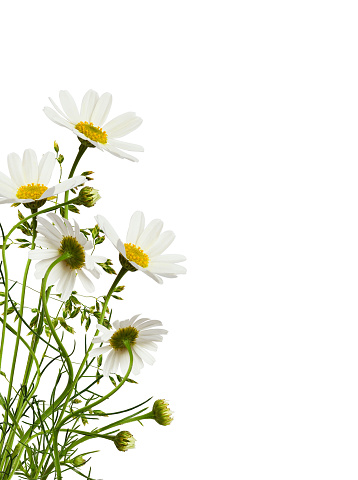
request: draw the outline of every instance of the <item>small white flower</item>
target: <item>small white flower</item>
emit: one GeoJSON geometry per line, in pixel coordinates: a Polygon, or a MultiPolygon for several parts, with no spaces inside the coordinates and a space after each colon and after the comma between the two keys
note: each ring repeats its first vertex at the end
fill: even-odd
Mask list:
{"type": "Polygon", "coordinates": [[[80,110],[78,108],[71,94],[64,90],[59,92],[59,96],[63,112],[50,97],[50,100],[55,110],[49,107],[44,108],[45,114],[55,123],[71,130],[77,136],[84,140],[88,141],[93,145],[101,150],[105,150],[120,158],[125,158],[132,161],[138,161],[138,159],[122,150],[136,151],[139,152],[143,151],[143,147],[118,140],[136,129],[141,125],[142,121],[134,112],[128,112],[120,115],[105,124],[108,115],[112,104],[112,95],[107,92],[100,97],[96,91],[90,90],[84,95],[80,110]]]}
{"type": "Polygon", "coordinates": [[[158,219],[152,220],[145,228],[145,220],[142,212],[138,211],[132,214],[125,244],[124,245],[113,228],[106,218],[100,215],[96,216],[95,218],[99,226],[123,257],[125,257],[134,268],[143,272],[159,283],[164,283],[160,277],[176,278],[177,274],[182,274],[186,273],[185,267],[176,264],[187,260],[183,255],[173,254],[161,255],[170,245],[173,241],[176,235],[171,231],[166,231],[161,233],[163,226],[163,222],[158,219]]]}
{"type": "Polygon", "coordinates": [[[91,250],[93,245],[80,231],[78,224],[74,220],[74,229],[68,220],[60,217],[53,213],[49,213],[48,216],[53,223],[43,218],[39,217],[37,221],[41,224],[37,227],[37,231],[41,236],[37,236],[35,245],[46,248],[40,249],[36,249],[29,252],[29,258],[32,260],[39,260],[35,268],[35,278],[42,279],[50,265],[58,258],[65,253],[70,253],[71,257],[58,263],[52,270],[48,278],[48,285],[53,285],[57,282],[57,292],[62,294],[61,299],[66,302],[73,290],[76,278],[78,276],[84,288],[89,292],[93,292],[95,288],[93,283],[83,271],[86,270],[98,279],[102,270],[95,264],[105,262],[107,258],[100,256],[87,255],[86,251],[91,250]]]}
{"type": "Polygon", "coordinates": [[[89,356],[95,357],[109,352],[103,368],[103,375],[108,377],[110,373],[116,373],[120,365],[123,375],[127,372],[130,360],[129,353],[123,342],[126,340],[130,343],[133,354],[133,362],[132,373],[139,374],[141,368],[144,366],[143,361],[151,365],[154,363],[155,359],[147,350],[157,351],[157,346],[155,342],[161,342],[163,338],[162,335],[167,334],[167,330],[151,327],[159,327],[163,324],[158,320],[151,320],[148,318],[137,319],[141,315],[135,315],[131,319],[122,321],[117,320],[113,322],[113,327],[117,330],[114,332],[109,330],[102,325],[97,324],[97,329],[102,333],[91,341],[94,343],[103,343],[107,345],[91,350],[89,356]]]}
{"type": "Polygon", "coordinates": [[[7,158],[8,167],[11,178],[0,172],[0,204],[9,203],[27,203],[44,200],[48,198],[64,192],[86,182],[86,177],[82,176],[77,176],[64,181],[50,188],[47,187],[50,181],[56,162],[56,158],[54,153],[48,152],[42,156],[40,163],[38,163],[36,154],[31,148],[24,151],[22,162],[19,155],[15,153],[10,153],[7,158]]]}

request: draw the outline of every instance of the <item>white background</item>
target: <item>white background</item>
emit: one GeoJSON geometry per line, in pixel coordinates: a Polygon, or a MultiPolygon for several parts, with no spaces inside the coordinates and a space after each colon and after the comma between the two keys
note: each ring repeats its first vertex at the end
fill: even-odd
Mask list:
{"type": "MultiPolygon", "coordinates": [[[[357,479],[358,388],[357,307],[358,277],[357,179],[358,169],[357,129],[358,125],[357,4],[353,1],[130,1],[14,2],[1,6],[1,120],[0,165],[6,174],[6,154],[32,147],[40,154],[52,148],[53,139],[59,142],[68,170],[79,144],[73,133],[50,122],[41,111],[49,95],[57,100],[59,90],[68,89],[79,103],[88,88],[114,94],[110,118],[131,109],[144,119],[143,126],[125,139],[145,146],[138,165],[92,149],[81,161],[79,171],[93,169],[102,200],[84,218],[92,222],[92,214],[106,214],[123,237],[131,214],[140,208],[149,220],[160,217],[178,235],[170,251],[187,255],[188,274],[159,286],[140,273],[125,277],[124,301],[113,305],[119,320],[137,313],[161,319],[170,332],[157,352],[155,366],[142,369],[138,386],[128,386],[110,405],[117,410],[149,397],[169,399],[176,418],[171,426],[164,428],[152,422],[129,426],[137,441],[136,449],[121,455],[111,444],[91,442],[103,449],[91,459],[93,478],[204,479],[221,478],[246,480],[329,479],[357,479]]],[[[17,212],[3,205],[0,221],[10,228],[17,212]]],[[[108,244],[109,256],[116,257],[108,244]]]]}

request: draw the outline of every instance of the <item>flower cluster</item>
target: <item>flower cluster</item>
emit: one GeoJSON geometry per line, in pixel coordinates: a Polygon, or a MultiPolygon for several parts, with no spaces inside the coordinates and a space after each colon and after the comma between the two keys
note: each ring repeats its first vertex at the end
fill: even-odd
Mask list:
{"type": "Polygon", "coordinates": [[[2,295],[4,308],[2,316],[2,337],[0,343],[0,372],[8,381],[8,393],[0,397],[8,400],[0,403],[3,413],[3,427],[0,433],[0,480],[19,474],[25,478],[46,478],[55,473],[57,479],[62,480],[62,467],[77,470],[88,462],[76,448],[83,442],[95,437],[111,440],[119,451],[124,452],[135,447],[135,439],[129,431],[118,431],[118,425],[152,418],[161,425],[168,425],[174,420],[166,400],[157,400],[149,413],[139,415],[148,407],[86,433],[78,428],[80,419],[84,426],[93,418],[120,414],[141,407],[145,402],[120,412],[106,413],[96,408],[128,382],[136,383],[129,374],[138,375],[145,364],[153,365],[155,359],[151,352],[155,352],[167,333],[160,320],[152,319],[137,314],[128,319],[119,320],[113,306],[108,306],[112,298],[122,300],[116,294],[124,288],[118,284],[126,273],[140,271],[160,285],[164,278],[174,278],[186,272],[183,255],[166,252],[176,237],[171,230],[163,230],[163,220],[155,219],[146,224],[143,212],[137,211],[131,216],[126,236],[123,242],[105,213],[94,216],[92,226],[85,228],[69,216],[72,212],[79,214],[82,207],[93,208],[100,199],[99,191],[89,185],[91,169],[75,177],[75,171],[87,148],[96,148],[122,158],[137,162],[137,158],[126,152],[143,152],[142,146],[122,141],[122,137],[136,130],[143,121],[134,112],[127,112],[107,121],[112,102],[111,93],[101,95],[90,89],[84,96],[79,107],[68,91],[59,91],[60,107],[50,98],[52,107],[45,107],[44,112],[51,121],[72,131],[79,139],[79,149],[67,179],[62,181],[64,158],[56,141],[53,152],[44,153],[39,161],[34,150],[26,149],[21,157],[16,153],[10,153],[7,158],[8,176],[0,171],[0,203],[29,208],[32,212],[26,217],[18,210],[19,221],[3,239],[0,272],[5,291],[2,295]],[[16,243],[29,251],[23,279],[21,298],[19,302],[13,300],[6,260],[6,248],[16,243]],[[96,329],[88,342],[86,333],[82,363],[73,362],[63,340],[66,332],[75,333],[68,321],[80,317],[88,332],[92,317],[96,318],[96,329]],[[44,372],[59,359],[59,374],[53,376],[54,384],[49,403],[39,399],[36,390],[44,372]],[[16,337],[11,372],[8,376],[3,372],[1,363],[3,356],[7,327],[16,337]],[[81,295],[75,291],[77,279],[89,295],[96,292],[102,272],[117,275],[108,292],[99,296],[81,295]],[[25,303],[28,276],[34,260],[34,278],[42,282],[37,303],[28,307],[25,303]],[[16,389],[14,372],[21,342],[27,347],[28,359],[23,383],[16,389]],[[116,256],[117,266],[106,256],[93,252],[107,238],[114,247],[112,251],[116,256]],[[109,378],[113,386],[109,393],[103,396],[93,392],[94,384],[103,379],[109,378]],[[17,228],[30,239],[17,239],[9,244],[10,236],[17,228]],[[16,312],[17,331],[8,325],[10,315],[16,312]],[[28,329],[28,335],[32,335],[31,342],[21,334],[23,323],[28,329]],[[77,382],[90,378],[90,384],[85,388],[79,387],[77,382]],[[56,300],[61,306],[51,313],[50,303],[56,300]],[[95,305],[84,304],[78,297],[90,298],[95,305]],[[51,180],[57,167],[60,171],[58,182],[51,180]],[[60,449],[57,437],[66,431],[60,449]],[[27,420],[30,407],[33,417],[30,427],[27,420]],[[27,322],[25,317],[29,311],[36,315],[27,322]],[[31,379],[31,370],[36,367],[35,377],[31,379]],[[67,375],[67,383],[60,380],[67,375]],[[16,434],[19,442],[14,444],[16,434]],[[64,390],[58,393],[64,383],[64,390]],[[42,441],[40,435],[47,436],[42,441]],[[16,431],[11,427],[17,425],[16,431]]]}

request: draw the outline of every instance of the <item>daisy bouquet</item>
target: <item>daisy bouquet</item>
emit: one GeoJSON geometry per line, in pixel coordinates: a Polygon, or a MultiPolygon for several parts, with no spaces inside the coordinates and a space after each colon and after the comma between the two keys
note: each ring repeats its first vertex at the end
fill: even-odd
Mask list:
{"type": "Polygon", "coordinates": [[[2,413],[0,432],[0,479],[23,478],[31,480],[54,478],[59,480],[70,471],[88,479],[92,478],[90,469],[85,470],[98,438],[107,440],[113,448],[123,452],[134,447],[135,440],[125,424],[151,419],[162,425],[169,425],[173,419],[167,401],[160,399],[150,404],[148,400],[116,412],[106,411],[106,400],[115,395],[117,403],[120,388],[129,388],[145,364],[153,365],[153,353],[167,332],[159,320],[143,317],[134,312],[130,319],[120,319],[115,303],[124,287],[121,281],[128,272],[141,272],[159,284],[166,278],[174,278],[187,270],[181,265],[185,256],[165,252],[175,238],[173,231],[163,231],[163,222],[157,218],[146,224],[143,212],[135,211],[130,219],[125,242],[117,232],[118,225],[103,215],[97,215],[89,226],[74,218],[82,209],[93,207],[100,197],[98,191],[88,185],[93,173],[88,170],[76,175],[80,161],[88,148],[97,148],[123,159],[138,161],[129,152],[141,152],[142,146],[122,141],[123,137],[138,128],[142,121],[135,113],[129,112],[118,116],[107,122],[112,100],[109,92],[100,96],[92,89],[84,95],[80,109],[68,91],[61,91],[59,95],[61,108],[50,99],[53,108],[45,107],[44,112],[51,121],[72,131],[79,138],[79,149],[66,179],[61,181],[64,157],[55,141],[53,150],[38,158],[33,149],[26,149],[21,158],[17,153],[10,153],[7,158],[8,174],[0,171],[0,202],[3,216],[9,216],[14,209],[6,211],[10,204],[18,209],[18,220],[7,233],[0,223],[2,239],[2,259],[0,267],[1,332],[0,349],[0,406],[2,413]],[[9,258],[16,247],[28,249],[28,257],[20,280],[13,280],[9,258]],[[113,275],[113,281],[108,291],[103,291],[101,275],[113,275]],[[108,255],[98,255],[95,248],[106,241],[108,255]],[[58,163],[61,174],[57,182],[51,179],[58,163]],[[79,295],[76,289],[77,281],[90,295],[79,295]],[[93,419],[102,420],[100,427],[93,428],[93,419]],[[31,278],[37,279],[38,289],[31,287],[31,278]],[[75,335],[74,322],[80,327],[75,335]],[[20,231],[26,238],[16,238],[20,231]],[[42,393],[45,382],[47,397],[42,393]],[[115,264],[108,257],[114,254],[115,264]]]}

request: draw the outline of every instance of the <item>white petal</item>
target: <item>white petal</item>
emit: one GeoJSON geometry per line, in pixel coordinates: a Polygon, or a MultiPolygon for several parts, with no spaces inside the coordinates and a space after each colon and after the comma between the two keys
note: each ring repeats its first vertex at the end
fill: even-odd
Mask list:
{"type": "Polygon", "coordinates": [[[70,296],[73,290],[75,284],[76,276],[75,272],[71,270],[69,275],[68,275],[66,283],[63,285],[62,290],[62,294],[61,299],[62,301],[66,301],[70,296]]]}
{"type": "Polygon", "coordinates": [[[28,258],[32,260],[38,260],[54,258],[58,258],[59,255],[58,250],[52,249],[40,250],[42,249],[34,249],[36,250],[31,250],[28,255],[28,258]]]}
{"type": "Polygon", "coordinates": [[[142,358],[140,354],[140,350],[134,347],[132,348],[133,358],[133,365],[132,372],[137,375],[140,371],[140,369],[144,367],[144,364],[142,358]]]}
{"type": "Polygon", "coordinates": [[[22,164],[21,159],[19,155],[13,152],[8,155],[7,159],[8,167],[11,177],[13,181],[16,185],[18,187],[25,185],[25,182],[22,171],[22,164]]]}
{"type": "Polygon", "coordinates": [[[117,157],[127,159],[134,162],[138,162],[139,160],[135,157],[121,150],[116,147],[109,145],[111,144],[106,144],[104,147],[105,151],[106,150],[117,157]]]}
{"type": "Polygon", "coordinates": [[[6,175],[4,173],[0,172],[0,183],[7,188],[8,188],[12,189],[10,190],[16,193],[18,188],[14,181],[6,175]]]}
{"type": "Polygon", "coordinates": [[[112,134],[118,129],[119,129],[129,121],[137,117],[135,112],[127,112],[125,113],[120,115],[114,118],[103,126],[103,130],[111,137],[115,137],[116,136],[112,134]]]}
{"type": "Polygon", "coordinates": [[[162,326],[162,322],[158,320],[148,320],[144,322],[141,322],[138,326],[142,332],[143,329],[144,330],[145,330],[154,326],[162,326]]]}
{"type": "Polygon", "coordinates": [[[49,184],[56,162],[56,157],[54,153],[52,152],[48,152],[43,155],[39,164],[39,170],[38,183],[46,186],[49,184]]]}
{"type": "Polygon", "coordinates": [[[112,324],[113,324],[113,326],[117,331],[120,327],[120,324],[119,320],[115,320],[112,324]]]}
{"type": "Polygon", "coordinates": [[[137,344],[136,344],[133,349],[144,361],[150,365],[153,365],[155,361],[155,358],[143,348],[137,344]]]}
{"type": "Polygon", "coordinates": [[[56,214],[52,212],[47,214],[47,215],[55,225],[63,236],[67,236],[68,235],[68,231],[67,228],[61,218],[56,214]]]}
{"type": "MultiPolygon", "coordinates": [[[[110,122],[104,126],[104,130],[113,138],[120,138],[130,133],[135,130],[140,126],[143,121],[140,117],[138,117],[134,114],[131,118],[127,117],[128,118],[124,119],[124,115],[129,115],[127,114],[123,114],[123,121],[121,122],[119,117],[117,117],[110,122]],[[116,119],[117,121],[115,125],[116,119]]],[[[133,112],[128,112],[131,113],[133,112]]]]}
{"type": "Polygon", "coordinates": [[[40,279],[44,277],[46,272],[49,267],[53,262],[56,259],[46,259],[38,262],[35,267],[35,277],[36,279],[40,279]]]}
{"type": "Polygon", "coordinates": [[[103,375],[107,377],[109,376],[112,371],[112,367],[114,358],[113,358],[116,353],[117,352],[113,349],[112,348],[106,359],[103,369],[103,375]]]}
{"type": "Polygon", "coordinates": [[[47,231],[51,233],[53,237],[55,237],[60,243],[62,240],[62,235],[53,224],[46,219],[42,217],[38,217],[38,221],[41,225],[47,229],[47,231]]]}
{"type": "Polygon", "coordinates": [[[113,228],[106,218],[101,215],[99,215],[95,217],[95,218],[100,228],[109,239],[112,243],[122,255],[126,255],[124,246],[122,242],[113,228]]]}
{"type": "Polygon", "coordinates": [[[139,211],[136,211],[132,216],[130,220],[126,241],[128,243],[137,244],[137,242],[140,236],[143,232],[144,230],[145,220],[143,212],[139,211]]]}
{"type": "Polygon", "coordinates": [[[186,257],[184,255],[174,254],[166,254],[164,255],[160,255],[153,257],[151,255],[151,261],[154,262],[174,263],[178,263],[181,262],[186,261],[186,257]]]}
{"type": "Polygon", "coordinates": [[[147,253],[150,258],[153,259],[153,257],[157,257],[159,255],[169,247],[174,240],[175,236],[174,232],[170,231],[166,231],[162,233],[161,234],[157,240],[151,247],[147,249],[147,253]]]}
{"type": "MultiPolygon", "coordinates": [[[[148,270],[148,268],[144,268],[138,265],[135,265],[136,268],[141,271],[154,280],[158,283],[161,284],[163,283],[163,280],[158,276],[148,270]]],[[[135,262],[131,262],[132,264],[135,262]]]]}
{"type": "Polygon", "coordinates": [[[49,97],[49,99],[56,112],[60,115],[60,117],[65,119],[70,123],[71,123],[69,118],[68,117],[64,112],[64,111],[60,109],[51,97],[49,97]]]}
{"type": "Polygon", "coordinates": [[[69,92],[65,90],[59,92],[59,96],[62,107],[65,113],[68,117],[72,123],[77,124],[80,120],[80,118],[77,106],[73,98],[69,92]]]}
{"type": "Polygon", "coordinates": [[[153,273],[158,274],[166,273],[173,274],[185,274],[187,270],[182,265],[178,265],[173,263],[157,262],[150,262],[150,263],[147,268],[153,273]]]}
{"type": "MultiPolygon", "coordinates": [[[[106,346],[99,347],[92,349],[89,353],[89,357],[93,357],[98,356],[107,352],[113,348],[109,345],[106,346]]],[[[93,339],[92,342],[93,343],[95,339],[93,339]]],[[[96,341],[95,343],[97,343],[96,341]]]]}
{"type": "Polygon", "coordinates": [[[62,263],[63,262],[61,262],[54,266],[49,275],[47,281],[48,285],[54,285],[61,277],[65,272],[66,268],[62,263]]]}
{"type": "Polygon", "coordinates": [[[11,198],[12,199],[16,198],[16,202],[22,202],[23,200],[21,199],[17,199],[17,197],[16,196],[16,191],[15,191],[6,185],[2,183],[0,183],[0,196],[7,197],[7,199],[11,198]]]}
{"type": "Polygon", "coordinates": [[[115,351],[115,354],[113,355],[112,366],[112,371],[113,373],[117,373],[119,367],[120,361],[121,352],[119,351],[115,351]]]}
{"type": "Polygon", "coordinates": [[[131,317],[131,319],[129,321],[129,325],[133,325],[141,314],[136,314],[135,316],[131,317]]]}
{"type": "Polygon", "coordinates": [[[88,278],[82,270],[78,270],[77,272],[80,280],[84,288],[90,293],[94,292],[95,291],[95,287],[91,280],[88,278]]]}
{"type": "Polygon", "coordinates": [[[155,219],[150,222],[144,230],[138,239],[137,244],[142,249],[146,252],[157,240],[163,227],[163,223],[160,219],[155,219]]]}
{"type": "Polygon", "coordinates": [[[112,96],[110,93],[106,92],[100,97],[95,106],[93,112],[91,116],[91,122],[93,122],[94,126],[101,126],[105,121],[107,117],[111,107],[112,101],[112,96]]]}
{"type": "Polygon", "coordinates": [[[120,360],[120,364],[121,370],[124,376],[127,372],[129,367],[130,359],[127,349],[126,349],[121,352],[120,360]]]}
{"type": "Polygon", "coordinates": [[[38,183],[38,166],[36,153],[31,149],[26,149],[23,155],[22,168],[24,180],[25,180],[25,184],[38,183]]]}
{"type": "Polygon", "coordinates": [[[36,246],[41,246],[47,248],[53,249],[57,248],[58,250],[59,245],[58,241],[54,242],[45,237],[41,236],[37,236],[36,241],[36,246]]]}
{"type": "Polygon", "coordinates": [[[97,92],[93,90],[88,90],[84,96],[82,101],[80,115],[80,120],[83,121],[90,121],[93,110],[97,102],[99,97],[97,92]]]}
{"type": "Polygon", "coordinates": [[[72,272],[70,268],[66,267],[64,267],[63,274],[58,281],[56,289],[57,293],[62,293],[66,283],[67,283],[68,279],[72,272]]]}
{"type": "Polygon", "coordinates": [[[149,336],[154,335],[163,335],[168,333],[168,331],[164,329],[158,328],[152,328],[148,330],[140,330],[139,335],[138,333],[138,338],[143,339],[144,339],[149,336]]]}
{"type": "Polygon", "coordinates": [[[108,144],[114,147],[121,149],[130,151],[143,152],[144,148],[140,145],[121,141],[114,139],[108,139],[108,144]]]}
{"type": "Polygon", "coordinates": [[[44,107],[43,111],[50,120],[57,124],[61,126],[63,126],[72,130],[72,126],[70,122],[63,118],[51,108],[49,107],[44,107]]]}
{"type": "Polygon", "coordinates": [[[111,333],[107,328],[100,324],[96,324],[96,328],[104,335],[108,335],[106,334],[111,333]]]}
{"type": "Polygon", "coordinates": [[[151,341],[147,341],[147,339],[146,339],[142,341],[139,339],[136,340],[136,345],[142,346],[142,347],[152,351],[157,351],[158,347],[157,343],[151,341]]]}
{"type": "Polygon", "coordinates": [[[48,198],[49,196],[53,196],[71,189],[77,187],[77,186],[86,182],[86,177],[82,176],[78,176],[71,178],[64,181],[48,189],[40,198],[40,199],[44,198],[48,198]]]}

